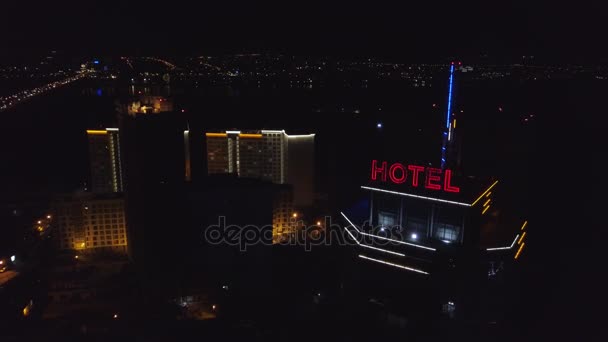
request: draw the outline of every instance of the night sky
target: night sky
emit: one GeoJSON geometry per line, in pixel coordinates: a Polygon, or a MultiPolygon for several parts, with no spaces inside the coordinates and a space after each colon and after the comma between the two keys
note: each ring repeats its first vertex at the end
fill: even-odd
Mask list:
{"type": "Polygon", "coordinates": [[[159,3],[148,1],[61,1],[34,2],[27,0],[4,3],[1,15],[0,30],[3,34],[3,55],[35,50],[56,49],[86,54],[183,54],[230,52],[249,52],[274,50],[299,54],[318,54],[355,55],[404,58],[414,60],[450,56],[473,58],[486,54],[493,58],[510,58],[533,54],[540,61],[604,62],[608,60],[608,48],[602,41],[608,16],[608,4],[600,1],[590,4],[580,2],[563,3],[552,1],[515,1],[492,2],[484,1],[356,2],[338,1],[330,4],[312,1],[168,1],[159,3]]]}

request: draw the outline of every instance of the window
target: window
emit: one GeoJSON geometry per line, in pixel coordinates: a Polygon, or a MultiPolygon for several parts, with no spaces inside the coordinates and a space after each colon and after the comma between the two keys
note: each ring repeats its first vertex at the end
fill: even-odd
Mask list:
{"type": "Polygon", "coordinates": [[[449,225],[444,225],[444,226],[440,228],[436,228],[435,232],[435,236],[437,239],[449,241],[458,241],[459,231],[460,227],[453,226],[449,225]]]}
{"type": "Polygon", "coordinates": [[[405,217],[406,222],[405,227],[409,230],[415,231],[421,233],[426,232],[427,228],[428,220],[430,212],[430,208],[428,204],[417,201],[404,201],[405,217]]]}
{"type": "Polygon", "coordinates": [[[436,239],[453,242],[455,241],[459,241],[462,228],[463,213],[459,208],[435,206],[434,229],[434,234],[436,239]]]}
{"type": "Polygon", "coordinates": [[[394,213],[383,211],[379,211],[378,214],[378,223],[380,226],[387,227],[391,227],[397,225],[397,215],[394,213]]]}

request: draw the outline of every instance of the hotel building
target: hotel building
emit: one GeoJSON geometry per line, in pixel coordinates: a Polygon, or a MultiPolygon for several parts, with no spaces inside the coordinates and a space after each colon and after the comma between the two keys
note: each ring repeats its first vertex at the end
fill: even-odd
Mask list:
{"type": "Polygon", "coordinates": [[[55,224],[55,232],[54,236],[57,248],[61,250],[75,250],[85,252],[109,252],[122,254],[127,252],[128,243],[126,229],[124,200],[120,194],[103,194],[80,193],[58,196],[53,200],[51,205],[55,224]]]}
{"type": "Polygon", "coordinates": [[[278,184],[290,184],[294,187],[294,206],[312,206],[314,191],[313,175],[314,171],[314,134],[300,135],[287,135],[284,130],[260,130],[244,132],[238,131],[206,132],[208,174],[234,173],[240,177],[266,180],[278,184]]]}
{"type": "Polygon", "coordinates": [[[123,183],[123,175],[120,142],[119,128],[107,128],[102,130],[86,130],[88,139],[91,179],[90,187],[92,192],[99,193],[124,192],[123,183]]]}

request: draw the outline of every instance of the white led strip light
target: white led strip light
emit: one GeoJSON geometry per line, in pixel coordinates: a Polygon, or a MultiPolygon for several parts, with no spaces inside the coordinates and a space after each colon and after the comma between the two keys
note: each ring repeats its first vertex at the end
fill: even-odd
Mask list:
{"type": "Polygon", "coordinates": [[[511,249],[512,248],[519,237],[519,235],[518,233],[515,237],[515,238],[510,246],[502,247],[489,248],[485,249],[488,251],[503,250],[511,249]]]}
{"type": "Polygon", "coordinates": [[[382,260],[371,258],[364,255],[359,255],[359,257],[368,260],[387,265],[403,269],[410,271],[419,273],[427,275],[431,274],[430,273],[417,269],[397,264],[396,264],[382,260]]]}
{"type": "Polygon", "coordinates": [[[472,206],[470,204],[462,202],[451,201],[442,199],[435,198],[423,196],[411,194],[400,192],[393,191],[376,188],[369,187],[365,186],[361,186],[361,188],[370,190],[375,191],[389,193],[404,196],[422,199],[434,201],[444,203],[454,204],[463,206],[468,207],[472,206]]]}

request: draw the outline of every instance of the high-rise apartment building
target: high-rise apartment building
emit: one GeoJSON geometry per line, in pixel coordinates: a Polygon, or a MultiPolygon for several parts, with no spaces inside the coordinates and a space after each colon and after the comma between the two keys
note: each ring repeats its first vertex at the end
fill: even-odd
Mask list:
{"type": "Polygon", "coordinates": [[[214,132],[206,132],[208,174],[228,173],[235,174],[241,177],[267,180],[277,184],[292,184],[294,188],[294,204],[298,206],[308,206],[312,204],[314,189],[313,179],[314,167],[314,134],[300,135],[287,135],[284,130],[261,130],[246,132],[236,131],[214,132]]]}
{"type": "Polygon", "coordinates": [[[96,252],[100,251],[122,253],[127,253],[127,237],[125,221],[125,211],[124,200],[121,194],[103,194],[79,193],[59,196],[54,199],[51,205],[56,228],[54,237],[57,247],[62,250],[76,250],[86,252],[96,252]]]}
{"type": "Polygon", "coordinates": [[[91,191],[97,193],[123,192],[123,179],[122,164],[120,146],[120,136],[118,128],[107,128],[103,130],[87,130],[89,149],[91,180],[91,191]]]}

